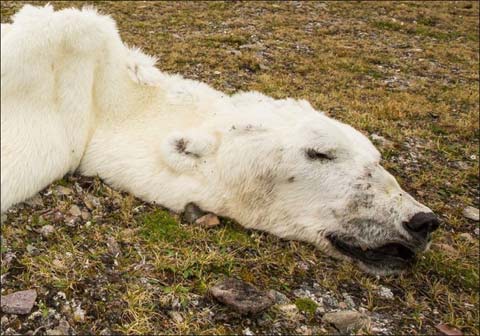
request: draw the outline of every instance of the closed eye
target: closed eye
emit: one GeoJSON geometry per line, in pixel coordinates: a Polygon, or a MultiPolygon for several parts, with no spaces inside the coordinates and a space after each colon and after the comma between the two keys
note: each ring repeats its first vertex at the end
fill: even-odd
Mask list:
{"type": "Polygon", "coordinates": [[[305,150],[305,153],[308,159],[311,160],[321,160],[323,161],[328,160],[330,161],[335,159],[332,154],[324,153],[320,152],[312,148],[309,148],[305,150]]]}

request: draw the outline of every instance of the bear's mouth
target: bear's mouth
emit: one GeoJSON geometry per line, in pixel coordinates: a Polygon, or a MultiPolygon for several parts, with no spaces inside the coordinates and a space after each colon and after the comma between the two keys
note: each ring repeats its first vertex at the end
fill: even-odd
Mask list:
{"type": "Polygon", "coordinates": [[[412,264],[415,260],[415,254],[414,250],[404,244],[396,242],[391,242],[375,248],[363,248],[353,243],[346,242],[348,239],[343,239],[335,235],[329,235],[327,237],[331,243],[340,253],[362,262],[368,266],[372,266],[375,268],[386,268],[392,270],[403,269],[412,264]]]}

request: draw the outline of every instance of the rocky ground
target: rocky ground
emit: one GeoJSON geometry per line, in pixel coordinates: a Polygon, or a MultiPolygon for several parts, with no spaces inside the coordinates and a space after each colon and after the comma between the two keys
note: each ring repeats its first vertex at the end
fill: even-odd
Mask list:
{"type": "MultiPolygon", "coordinates": [[[[116,19],[124,41],[159,57],[159,67],[164,71],[180,73],[189,78],[199,79],[229,93],[241,90],[258,90],[276,97],[307,98],[315,107],[367,133],[383,153],[383,163],[412,195],[435,210],[442,222],[430,250],[421,257],[412,270],[400,275],[380,278],[366,275],[350,264],[332,260],[306,243],[283,241],[264,233],[246,230],[226,219],[206,225],[189,224],[179,216],[108,187],[98,179],[69,175],[2,216],[1,243],[1,334],[102,334],[187,333],[210,334],[241,333],[248,335],[260,333],[331,334],[335,332],[365,334],[479,334],[478,264],[479,260],[478,188],[479,150],[479,7],[477,2],[175,2],[94,2],[96,6],[116,19]],[[234,281],[239,279],[255,287],[234,281]],[[234,288],[224,288],[225,282],[234,288]]],[[[1,1],[1,21],[6,23],[23,2],[1,1]]],[[[53,2],[55,8],[82,4],[53,2]]]]}

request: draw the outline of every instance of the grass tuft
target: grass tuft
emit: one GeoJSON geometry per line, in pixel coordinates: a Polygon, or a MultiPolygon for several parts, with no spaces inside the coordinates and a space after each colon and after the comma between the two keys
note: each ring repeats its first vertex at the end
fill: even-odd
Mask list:
{"type": "MultiPolygon", "coordinates": [[[[463,217],[461,212],[467,204],[478,208],[479,134],[479,3],[474,1],[404,2],[264,2],[231,2],[95,1],[94,5],[114,18],[124,41],[158,57],[161,70],[205,82],[225,92],[257,90],[277,98],[294,97],[308,100],[316,108],[368,134],[377,133],[393,143],[391,147],[378,146],[383,155],[382,163],[410,194],[436,212],[443,223],[433,238],[432,246],[412,269],[400,275],[378,278],[363,273],[350,263],[336,261],[307,244],[282,240],[268,234],[244,229],[226,218],[219,226],[209,229],[181,223],[176,215],[111,188],[98,179],[69,175],[40,193],[44,207],[20,205],[8,213],[1,227],[1,258],[2,294],[35,287],[38,295],[36,308],[42,317],[31,319],[27,316],[2,318],[0,333],[46,333],[43,327],[53,328],[56,314],[68,321],[77,334],[242,334],[248,326],[254,334],[330,334],[334,332],[314,315],[315,305],[310,300],[298,299],[296,305],[310,318],[292,321],[269,311],[258,317],[239,317],[224,306],[208,298],[207,289],[226,275],[242,278],[263,289],[277,289],[288,297],[294,297],[294,288],[321,290],[327,312],[332,301],[346,301],[346,295],[351,296],[357,309],[365,309],[374,326],[387,329],[386,334],[436,334],[435,324],[448,323],[468,335],[479,335],[479,247],[478,224],[463,217]],[[86,216],[73,225],[67,222],[71,205],[77,205],[86,216]],[[392,289],[395,298],[387,300],[379,295],[379,285],[392,289]],[[72,313],[79,304],[85,312],[85,321],[74,320],[72,313]],[[55,232],[46,239],[38,231],[47,224],[53,226],[55,232]],[[70,195],[57,195],[56,185],[71,189],[70,195]],[[66,300],[55,298],[60,291],[66,296],[66,300]]],[[[1,1],[1,22],[5,22],[28,1],[1,1]]],[[[54,8],[81,7],[85,3],[76,1],[53,1],[54,8]]]]}

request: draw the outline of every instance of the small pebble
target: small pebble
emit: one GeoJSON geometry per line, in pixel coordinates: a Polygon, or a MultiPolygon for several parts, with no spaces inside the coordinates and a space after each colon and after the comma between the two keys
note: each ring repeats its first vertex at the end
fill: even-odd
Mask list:
{"type": "Polygon", "coordinates": [[[73,191],[72,189],[62,186],[61,187],[60,185],[55,187],[55,191],[60,195],[70,195],[73,191]]]}
{"type": "Polygon", "coordinates": [[[364,314],[351,310],[345,310],[343,311],[333,312],[324,314],[323,319],[326,322],[332,324],[342,333],[346,333],[351,331],[360,329],[366,327],[370,324],[370,319],[364,314]]]}
{"type": "Polygon", "coordinates": [[[61,319],[57,327],[56,328],[47,330],[46,333],[48,335],[54,336],[61,335],[69,335],[70,326],[68,322],[64,319],[61,319]]]}
{"type": "Polygon", "coordinates": [[[383,298],[388,299],[393,299],[394,297],[394,295],[390,288],[388,288],[384,286],[380,286],[378,289],[378,295],[383,298]]]}
{"type": "Polygon", "coordinates": [[[73,317],[76,322],[83,322],[85,318],[85,311],[79,306],[77,306],[74,312],[73,317]]]}
{"type": "Polygon", "coordinates": [[[9,319],[7,315],[4,315],[0,320],[0,324],[1,326],[5,326],[9,321],[9,319]]]}
{"type": "Polygon", "coordinates": [[[117,256],[121,253],[121,250],[119,245],[115,239],[114,237],[110,236],[107,239],[107,246],[110,253],[112,255],[116,257],[117,256]]]}
{"type": "Polygon", "coordinates": [[[274,299],[275,300],[275,304],[286,304],[290,303],[290,299],[284,294],[278,291],[274,290],[270,290],[269,293],[274,299]]]}
{"type": "Polygon", "coordinates": [[[72,205],[70,209],[69,208],[69,212],[71,215],[76,217],[81,216],[82,213],[80,209],[77,205],[72,205]]]}
{"type": "Polygon", "coordinates": [[[182,323],[184,320],[182,316],[179,312],[175,311],[169,311],[168,314],[172,320],[176,323],[182,323]]]}
{"type": "Polygon", "coordinates": [[[480,218],[480,210],[477,208],[471,206],[467,206],[463,211],[462,213],[464,217],[474,221],[476,221],[478,222],[480,218]]]}
{"type": "Polygon", "coordinates": [[[251,336],[255,334],[250,330],[251,329],[247,327],[247,329],[246,327],[243,331],[243,335],[247,336],[251,336]]]}
{"type": "Polygon", "coordinates": [[[29,199],[24,202],[31,207],[43,207],[44,205],[43,200],[40,194],[37,193],[36,195],[29,199]]]}
{"type": "Polygon", "coordinates": [[[293,316],[299,313],[298,307],[294,304],[282,304],[284,305],[280,305],[277,307],[279,311],[288,316],[293,316]]]}
{"type": "Polygon", "coordinates": [[[55,231],[55,230],[54,226],[50,225],[43,225],[39,231],[39,233],[45,238],[47,238],[52,235],[55,231]]]}
{"type": "Polygon", "coordinates": [[[393,142],[389,140],[388,140],[384,137],[374,133],[373,132],[370,136],[370,137],[373,141],[374,142],[381,146],[385,147],[389,147],[393,146],[393,142]]]}
{"type": "Polygon", "coordinates": [[[220,224],[220,220],[219,219],[216,215],[210,213],[198,218],[195,222],[195,224],[199,225],[206,228],[210,228],[216,226],[220,224]]]}

